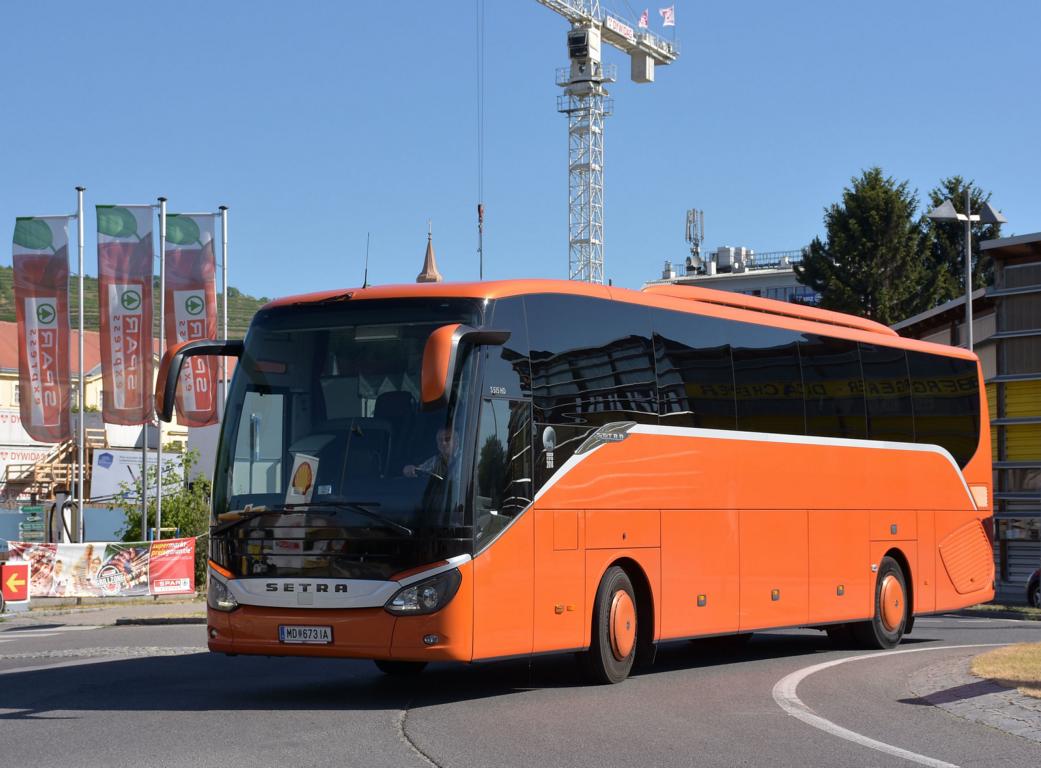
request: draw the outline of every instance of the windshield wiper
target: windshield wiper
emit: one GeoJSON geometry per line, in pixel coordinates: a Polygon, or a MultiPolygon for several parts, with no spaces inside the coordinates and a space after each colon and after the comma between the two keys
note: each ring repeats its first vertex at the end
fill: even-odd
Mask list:
{"type": "Polygon", "coordinates": [[[252,507],[241,510],[237,510],[221,513],[218,517],[218,524],[212,528],[211,534],[218,534],[228,530],[249,519],[262,515],[282,511],[280,510],[273,510],[267,507],[252,507]]]}
{"type": "Polygon", "coordinates": [[[310,502],[305,504],[293,505],[294,509],[304,508],[308,509],[323,508],[345,509],[355,512],[380,523],[385,527],[393,529],[409,536],[414,535],[414,531],[406,526],[386,516],[374,511],[369,507],[380,507],[378,502],[363,502],[335,500],[326,500],[319,502],[310,502]]]}
{"type": "Polygon", "coordinates": [[[372,510],[369,508],[381,506],[378,502],[351,502],[339,500],[326,501],[239,510],[223,513],[218,517],[223,521],[211,529],[211,534],[220,534],[254,517],[267,514],[283,514],[294,511],[326,508],[350,510],[377,522],[381,523],[383,527],[398,531],[408,536],[414,535],[414,531],[406,526],[397,522],[386,516],[372,510]]]}

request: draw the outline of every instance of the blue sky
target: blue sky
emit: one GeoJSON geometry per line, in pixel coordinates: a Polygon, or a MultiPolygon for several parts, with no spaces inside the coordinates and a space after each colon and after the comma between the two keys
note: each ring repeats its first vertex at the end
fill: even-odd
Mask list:
{"type": "MultiPolygon", "coordinates": [[[[420,268],[430,218],[439,264],[447,279],[476,279],[476,1],[444,2],[65,2],[38,1],[0,7],[5,43],[0,50],[0,89],[8,106],[0,126],[0,220],[74,210],[76,184],[87,185],[87,274],[95,274],[93,204],[169,201],[171,212],[230,206],[231,284],[253,295],[275,296],[361,283],[366,233],[372,232],[371,282],[411,282],[420,268]]],[[[1041,231],[1041,101],[1037,97],[1036,31],[1041,28],[1041,4],[1031,0],[984,4],[965,2],[677,2],[679,59],[647,86],[627,81],[628,60],[612,49],[604,55],[621,73],[606,130],[606,275],[630,288],[659,276],[664,259],[683,260],[685,209],[705,209],[707,245],[742,245],[762,251],[798,248],[823,231],[822,213],[854,175],[874,164],[925,194],[941,177],[961,173],[991,191],[1013,234],[1041,231]]],[[[566,119],[555,111],[554,70],[566,64],[565,21],[532,0],[485,0],[485,277],[567,277],[566,119]]],[[[633,19],[646,6],[624,0],[603,5],[633,19]]],[[[10,264],[10,248],[0,251],[0,263],[10,264]]]]}

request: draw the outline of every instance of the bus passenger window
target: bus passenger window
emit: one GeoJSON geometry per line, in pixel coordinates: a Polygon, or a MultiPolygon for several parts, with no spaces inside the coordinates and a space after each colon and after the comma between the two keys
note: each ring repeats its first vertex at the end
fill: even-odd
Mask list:
{"type": "Polygon", "coordinates": [[[742,323],[734,323],[733,354],[738,430],[797,435],[805,435],[805,419],[803,392],[796,339],[797,335],[791,332],[742,323]]]}
{"type": "Polygon", "coordinates": [[[919,352],[908,352],[912,395],[914,406],[917,442],[936,444],[948,450],[961,468],[973,457],[979,442],[979,394],[977,368],[974,361],[919,352]]]}
{"type": "Polygon", "coordinates": [[[485,398],[482,402],[476,449],[476,488],[475,509],[476,541],[478,547],[490,541],[531,503],[532,487],[531,432],[530,406],[527,402],[485,398]]]}
{"type": "Polygon", "coordinates": [[[497,330],[510,331],[510,338],[501,346],[490,345],[483,348],[483,376],[485,396],[531,397],[531,376],[528,346],[528,336],[524,312],[524,303],[521,297],[497,299],[486,325],[497,330]]]}
{"type": "Polygon", "coordinates": [[[525,297],[531,352],[532,393],[537,422],[541,424],[572,425],[586,429],[617,421],[634,421],[645,424],[657,424],[656,388],[649,311],[646,307],[585,297],[547,294],[525,297]]]}
{"type": "Polygon", "coordinates": [[[915,442],[915,430],[905,350],[867,344],[860,344],[868,422],[867,439],[900,442],[915,442]]]}
{"type": "Polygon", "coordinates": [[[858,347],[856,342],[810,335],[799,346],[806,412],[807,435],[861,439],[866,437],[865,399],[858,347]]]}
{"type": "Polygon", "coordinates": [[[654,343],[661,424],[671,426],[734,430],[736,426],[732,361],[725,322],[709,317],[674,312],[654,314],[655,331],[654,343]]]}

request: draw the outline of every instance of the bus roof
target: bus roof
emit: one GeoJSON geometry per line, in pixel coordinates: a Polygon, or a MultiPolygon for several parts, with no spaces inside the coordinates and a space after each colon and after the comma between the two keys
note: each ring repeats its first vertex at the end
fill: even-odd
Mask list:
{"type": "Polygon", "coordinates": [[[817,326],[818,332],[828,329],[840,336],[861,338],[865,335],[874,336],[873,342],[905,348],[974,359],[976,355],[964,349],[906,338],[881,323],[856,316],[823,309],[730,292],[692,286],[662,285],[649,286],[641,291],[577,281],[538,279],[509,280],[474,282],[409,283],[330,290],[276,299],[265,305],[263,309],[330,302],[407,298],[468,298],[488,300],[530,294],[571,294],[728,318],[807,331],[807,326],[817,326]],[[768,322],[763,315],[774,317],[768,322]]]}

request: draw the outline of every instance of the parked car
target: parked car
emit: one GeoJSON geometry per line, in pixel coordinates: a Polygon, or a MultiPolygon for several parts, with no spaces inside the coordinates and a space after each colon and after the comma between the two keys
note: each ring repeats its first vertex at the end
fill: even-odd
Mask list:
{"type": "Polygon", "coordinates": [[[1041,568],[1034,571],[1030,578],[1028,579],[1026,593],[1028,605],[1037,608],[1041,608],[1041,568]]]}

